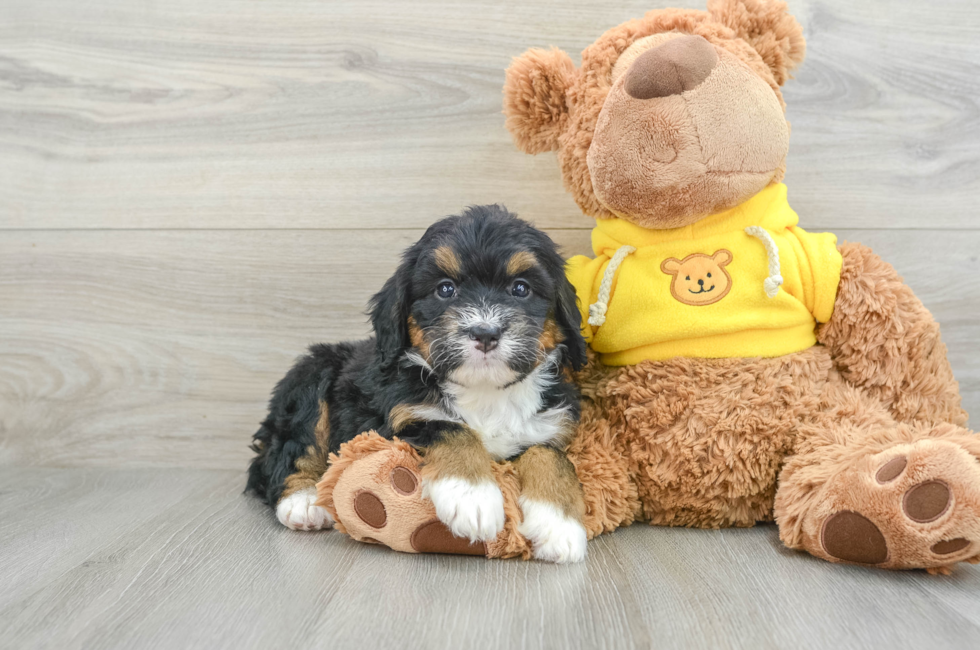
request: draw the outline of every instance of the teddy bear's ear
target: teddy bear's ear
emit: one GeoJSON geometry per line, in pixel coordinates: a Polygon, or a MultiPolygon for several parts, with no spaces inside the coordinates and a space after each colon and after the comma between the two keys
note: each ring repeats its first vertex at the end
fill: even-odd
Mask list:
{"type": "Polygon", "coordinates": [[[504,88],[504,112],[506,116],[506,126],[511,133],[517,146],[526,153],[537,154],[558,149],[558,139],[567,119],[568,109],[566,93],[574,78],[575,68],[571,58],[564,52],[556,48],[550,50],[531,49],[515,59],[507,70],[504,88]]]}
{"type": "Polygon", "coordinates": [[[798,66],[805,57],[806,45],[801,26],[788,11],[786,3],[782,0],[708,0],[708,10],[714,19],[735,31],[738,36],[749,43],[761,56],[771,70],[777,83],[782,86],[788,78],[790,71],[798,66]]]}

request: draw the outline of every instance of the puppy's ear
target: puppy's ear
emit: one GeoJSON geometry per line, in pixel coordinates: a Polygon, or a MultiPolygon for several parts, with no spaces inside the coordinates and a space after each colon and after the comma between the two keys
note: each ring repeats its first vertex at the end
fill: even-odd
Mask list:
{"type": "Polygon", "coordinates": [[[537,154],[558,149],[558,139],[567,122],[568,106],[566,94],[574,79],[575,67],[570,57],[563,51],[554,48],[550,50],[532,49],[515,59],[507,70],[504,88],[504,113],[506,117],[506,127],[511,133],[518,148],[529,154],[537,154]]]}
{"type": "Polygon", "coordinates": [[[534,254],[553,282],[554,290],[554,300],[552,317],[560,330],[564,349],[562,364],[579,371],[587,362],[586,344],[581,332],[581,313],[577,303],[577,297],[574,287],[568,279],[565,270],[566,264],[557,246],[549,235],[528,225],[533,238],[537,239],[534,254]]]}
{"type": "Polygon", "coordinates": [[[558,280],[558,286],[554,317],[562,333],[564,339],[563,344],[566,350],[565,362],[575,370],[580,370],[587,362],[586,344],[581,333],[581,314],[577,304],[576,294],[572,285],[562,273],[558,280]]]}
{"type": "Polygon", "coordinates": [[[411,275],[417,255],[410,248],[396,272],[372,298],[370,302],[370,317],[376,337],[376,349],[384,369],[390,367],[398,360],[402,352],[410,346],[408,326],[411,303],[411,275]]]}

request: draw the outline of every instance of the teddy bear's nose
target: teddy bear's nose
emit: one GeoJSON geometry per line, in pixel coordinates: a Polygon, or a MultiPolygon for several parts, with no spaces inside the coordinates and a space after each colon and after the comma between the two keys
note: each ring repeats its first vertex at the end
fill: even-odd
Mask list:
{"type": "Polygon", "coordinates": [[[628,69],[625,80],[625,89],[628,94],[637,99],[648,99],[672,96],[692,89],[703,83],[718,62],[718,56],[714,46],[701,36],[686,35],[671,39],[639,56],[628,69]]]}
{"type": "Polygon", "coordinates": [[[702,279],[700,279],[697,281],[700,286],[703,286],[704,284],[704,280],[702,279]]]}

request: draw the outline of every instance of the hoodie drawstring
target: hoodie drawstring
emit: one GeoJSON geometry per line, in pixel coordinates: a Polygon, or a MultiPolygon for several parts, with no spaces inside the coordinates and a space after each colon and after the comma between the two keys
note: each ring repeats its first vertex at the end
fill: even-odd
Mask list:
{"type": "Polygon", "coordinates": [[[768,298],[774,298],[777,294],[784,280],[780,273],[780,264],[778,248],[771,236],[766,230],[759,226],[750,226],[744,229],[747,234],[760,240],[763,244],[767,254],[769,266],[769,275],[764,282],[764,289],[768,298]]]}
{"type": "Polygon", "coordinates": [[[606,267],[600,286],[597,301],[589,307],[589,325],[598,327],[604,324],[610,298],[612,283],[619,266],[626,257],[637,250],[634,246],[624,245],[617,250],[606,267]]]}

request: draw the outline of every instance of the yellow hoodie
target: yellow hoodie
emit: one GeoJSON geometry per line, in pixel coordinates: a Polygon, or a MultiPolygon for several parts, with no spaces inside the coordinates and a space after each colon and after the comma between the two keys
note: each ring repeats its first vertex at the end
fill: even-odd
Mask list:
{"type": "Polygon", "coordinates": [[[827,322],[833,313],[842,262],[834,234],[811,234],[797,227],[798,217],[787,202],[785,184],[770,186],[740,206],[702,219],[691,226],[667,230],[645,229],[620,219],[599,220],[591,238],[596,260],[581,255],[568,260],[567,276],[575,287],[582,311],[584,336],[606,365],[625,365],[680,356],[710,358],[737,357],[777,357],[814,346],[816,322],[827,322]]]}

